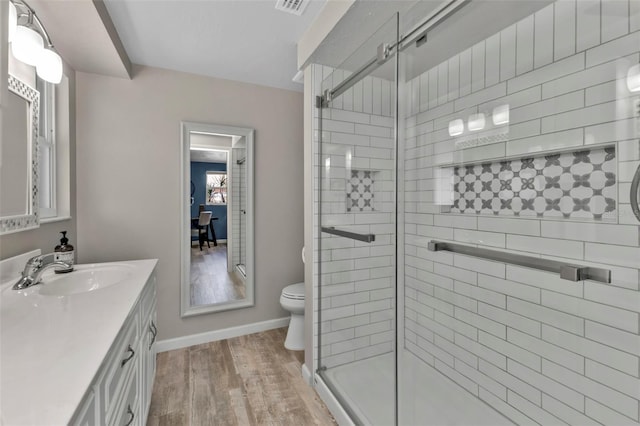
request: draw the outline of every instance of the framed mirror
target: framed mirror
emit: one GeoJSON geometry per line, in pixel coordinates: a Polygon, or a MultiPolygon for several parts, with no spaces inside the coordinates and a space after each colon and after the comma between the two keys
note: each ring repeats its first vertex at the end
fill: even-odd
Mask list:
{"type": "Polygon", "coordinates": [[[9,74],[8,83],[9,92],[3,117],[2,138],[0,145],[0,235],[39,227],[38,200],[38,160],[37,141],[39,117],[39,92],[13,76],[9,74]]]}
{"type": "Polygon", "coordinates": [[[254,208],[253,204],[254,170],[253,148],[254,144],[254,129],[202,123],[182,122],[181,127],[181,269],[181,313],[183,317],[254,306],[254,237],[253,226],[254,208]]]}

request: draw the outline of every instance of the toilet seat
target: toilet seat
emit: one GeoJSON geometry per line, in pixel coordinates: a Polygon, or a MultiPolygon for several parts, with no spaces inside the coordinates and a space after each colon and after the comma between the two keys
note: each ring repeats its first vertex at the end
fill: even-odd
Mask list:
{"type": "Polygon", "coordinates": [[[282,297],[293,300],[304,300],[305,296],[305,288],[304,283],[299,283],[291,285],[285,287],[282,291],[282,297]]]}

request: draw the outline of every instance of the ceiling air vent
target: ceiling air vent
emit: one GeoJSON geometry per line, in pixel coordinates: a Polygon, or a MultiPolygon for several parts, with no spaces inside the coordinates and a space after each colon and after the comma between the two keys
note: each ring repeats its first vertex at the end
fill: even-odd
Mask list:
{"type": "Polygon", "coordinates": [[[304,11],[309,1],[310,0],[277,0],[275,8],[282,11],[300,16],[304,11]]]}

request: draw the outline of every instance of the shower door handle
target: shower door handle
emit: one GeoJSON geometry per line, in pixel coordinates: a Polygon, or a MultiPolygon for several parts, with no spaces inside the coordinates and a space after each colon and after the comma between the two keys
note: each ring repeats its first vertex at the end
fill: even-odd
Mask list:
{"type": "Polygon", "coordinates": [[[639,222],[640,220],[640,202],[639,198],[640,186],[640,165],[635,173],[635,174],[632,180],[630,192],[630,201],[632,210],[639,222]]]}
{"type": "Polygon", "coordinates": [[[362,234],[346,231],[339,230],[334,227],[321,227],[322,232],[328,233],[330,234],[339,236],[369,243],[374,242],[375,240],[375,234],[362,234]]]}

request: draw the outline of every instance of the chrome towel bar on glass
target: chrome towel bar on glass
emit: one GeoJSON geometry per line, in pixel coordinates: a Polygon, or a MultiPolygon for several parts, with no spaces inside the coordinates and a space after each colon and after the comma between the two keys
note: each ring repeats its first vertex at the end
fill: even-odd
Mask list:
{"type": "Polygon", "coordinates": [[[339,230],[334,227],[321,227],[322,232],[323,232],[335,235],[352,239],[369,243],[375,241],[375,234],[362,234],[345,231],[339,230]]]}
{"type": "Polygon", "coordinates": [[[502,262],[537,269],[558,273],[562,279],[573,281],[590,280],[607,283],[611,283],[611,271],[607,269],[597,268],[568,264],[561,262],[529,256],[509,253],[493,250],[453,243],[434,241],[430,241],[427,248],[431,251],[448,251],[484,259],[502,262]]]}

